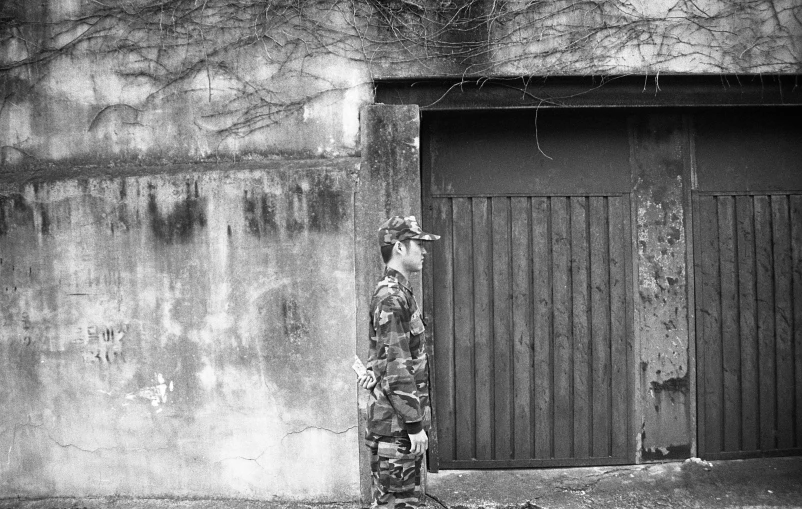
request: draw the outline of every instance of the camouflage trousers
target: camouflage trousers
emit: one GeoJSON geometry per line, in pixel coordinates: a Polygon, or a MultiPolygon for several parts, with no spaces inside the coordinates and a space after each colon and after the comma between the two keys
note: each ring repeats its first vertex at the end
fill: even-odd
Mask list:
{"type": "Polygon", "coordinates": [[[411,445],[408,437],[385,437],[368,433],[365,442],[370,451],[370,458],[372,477],[372,484],[373,506],[379,508],[390,507],[390,503],[394,501],[394,509],[409,509],[422,507],[420,483],[420,472],[423,456],[411,454],[410,449],[411,445]]]}

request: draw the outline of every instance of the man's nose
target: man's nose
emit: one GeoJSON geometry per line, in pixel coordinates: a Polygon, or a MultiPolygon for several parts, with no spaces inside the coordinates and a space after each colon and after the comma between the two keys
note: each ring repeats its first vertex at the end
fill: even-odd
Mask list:
{"type": "Polygon", "coordinates": [[[423,246],[421,246],[421,252],[422,254],[426,254],[427,252],[426,248],[423,246]]]}

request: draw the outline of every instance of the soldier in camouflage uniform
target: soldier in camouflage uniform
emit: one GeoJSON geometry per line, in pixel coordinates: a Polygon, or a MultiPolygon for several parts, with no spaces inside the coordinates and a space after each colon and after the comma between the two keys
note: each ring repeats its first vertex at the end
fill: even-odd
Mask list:
{"type": "Polygon", "coordinates": [[[437,240],[439,236],[423,232],[414,216],[393,216],[379,228],[379,241],[386,266],[384,277],[377,285],[370,306],[370,322],[368,374],[359,378],[359,384],[370,390],[365,444],[370,448],[374,507],[389,507],[390,501],[394,499],[396,509],[417,508],[420,504],[420,472],[423,455],[428,446],[427,432],[430,422],[427,357],[425,351],[424,333],[425,325],[408,280],[410,274],[421,270],[426,250],[422,242],[437,240]]]}

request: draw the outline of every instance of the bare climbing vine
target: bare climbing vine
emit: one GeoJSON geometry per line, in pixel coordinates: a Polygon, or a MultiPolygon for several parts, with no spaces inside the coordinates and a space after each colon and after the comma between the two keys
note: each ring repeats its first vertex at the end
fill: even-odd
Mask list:
{"type": "Polygon", "coordinates": [[[55,60],[89,58],[112,67],[119,78],[148,87],[148,96],[137,105],[106,105],[90,124],[91,129],[105,111],[115,110],[132,124],[138,123],[143,109],[172,94],[205,92],[212,107],[204,109],[201,121],[208,121],[220,138],[248,136],[299,112],[313,99],[355,86],[318,71],[321,63],[333,59],[367,69],[366,76],[462,76],[473,79],[497,75],[523,76],[565,74],[653,73],[672,68],[684,72],[759,73],[798,73],[802,67],[802,4],[795,0],[671,0],[664,2],[629,0],[78,0],[46,3],[8,0],[0,4],[0,71],[6,99],[23,85],[35,90],[37,79],[55,60]]]}

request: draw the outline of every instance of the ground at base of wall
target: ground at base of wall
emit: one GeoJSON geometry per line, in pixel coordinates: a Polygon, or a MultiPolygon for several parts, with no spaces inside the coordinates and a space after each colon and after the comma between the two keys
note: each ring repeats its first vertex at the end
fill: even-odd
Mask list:
{"type": "MultiPolygon", "coordinates": [[[[745,508],[802,509],[802,457],[790,457],[706,462],[699,460],[692,461],[609,467],[481,471],[445,471],[427,476],[427,491],[437,499],[428,499],[427,508],[443,509],[441,502],[449,509],[540,509],[609,508],[696,508],[703,509],[745,508]]],[[[362,505],[355,503],[330,504],[244,500],[233,500],[105,498],[101,499],[54,498],[33,500],[0,499],[0,509],[218,509],[361,509],[362,505]]]]}
{"type": "Polygon", "coordinates": [[[83,498],[61,497],[31,500],[15,500],[0,498],[0,509],[150,509],[322,509],[352,509],[361,508],[360,504],[353,502],[348,503],[286,502],[234,499],[168,498],[137,498],[123,497],[83,498]]]}
{"type": "Polygon", "coordinates": [[[619,508],[697,508],[704,509],[781,507],[802,509],[802,457],[786,457],[706,462],[698,459],[677,462],[607,467],[489,471],[446,471],[428,476],[428,493],[435,495],[451,509],[505,508],[530,509],[619,508]]]}

